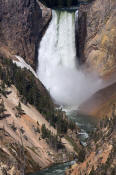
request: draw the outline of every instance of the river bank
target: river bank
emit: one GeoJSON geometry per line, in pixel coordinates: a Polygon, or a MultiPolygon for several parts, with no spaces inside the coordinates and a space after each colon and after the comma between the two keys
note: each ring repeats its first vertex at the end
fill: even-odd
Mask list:
{"type": "MultiPolygon", "coordinates": [[[[77,126],[79,127],[80,131],[78,134],[78,136],[82,145],[86,147],[86,142],[88,138],[91,131],[94,130],[95,126],[95,121],[94,121],[90,118],[87,116],[83,116],[79,114],[78,114],[77,110],[73,110],[65,109],[64,110],[66,113],[68,118],[76,123],[77,126]]],[[[55,175],[53,174],[58,175],[65,175],[65,173],[66,169],[71,168],[69,167],[75,163],[75,159],[74,161],[68,162],[61,164],[54,165],[42,170],[41,171],[30,174],[28,175],[55,175]]]]}

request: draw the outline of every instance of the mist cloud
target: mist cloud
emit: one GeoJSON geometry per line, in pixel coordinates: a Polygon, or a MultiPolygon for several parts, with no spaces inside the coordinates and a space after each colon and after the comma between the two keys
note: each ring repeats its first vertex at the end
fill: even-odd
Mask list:
{"type": "Polygon", "coordinates": [[[103,87],[103,82],[98,76],[93,73],[84,73],[84,71],[75,69],[71,69],[66,67],[59,66],[57,67],[50,67],[49,73],[47,73],[45,77],[40,76],[42,80],[43,83],[49,91],[51,95],[57,104],[64,105],[78,106],[82,103],[94,93],[98,90],[103,87]]]}

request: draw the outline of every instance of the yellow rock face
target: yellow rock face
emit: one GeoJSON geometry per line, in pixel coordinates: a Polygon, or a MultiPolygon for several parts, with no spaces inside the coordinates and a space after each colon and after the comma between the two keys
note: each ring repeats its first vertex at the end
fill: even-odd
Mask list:
{"type": "Polygon", "coordinates": [[[87,59],[87,63],[88,63],[90,67],[97,71],[98,71],[101,76],[104,76],[113,72],[116,68],[116,7],[116,1],[110,0],[112,1],[105,0],[105,1],[101,3],[101,0],[96,0],[92,5],[89,10],[88,12],[87,21],[88,27],[87,32],[87,36],[85,48],[85,55],[87,59]]]}

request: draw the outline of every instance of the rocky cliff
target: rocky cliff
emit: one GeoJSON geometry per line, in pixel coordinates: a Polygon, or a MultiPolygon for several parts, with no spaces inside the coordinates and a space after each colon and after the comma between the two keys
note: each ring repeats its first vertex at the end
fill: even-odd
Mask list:
{"type": "Polygon", "coordinates": [[[85,63],[89,71],[94,71],[98,73],[104,80],[104,82],[111,80],[110,81],[110,85],[108,85],[108,87],[103,89],[99,91],[95,94],[86,102],[80,106],[80,110],[85,113],[91,115],[99,117],[103,117],[107,115],[111,110],[111,106],[115,103],[115,95],[116,87],[114,81],[115,83],[116,61],[116,46],[115,48],[116,42],[116,17],[115,19],[116,13],[116,1],[114,0],[103,0],[105,1],[98,0],[94,0],[91,4],[85,5],[81,5],[79,9],[79,23],[77,33],[77,48],[78,52],[77,53],[81,64],[85,63]]]}
{"type": "Polygon", "coordinates": [[[115,19],[116,13],[116,0],[95,0],[95,1],[85,7],[86,6],[80,6],[79,17],[79,26],[77,36],[79,40],[77,44],[78,51],[78,55],[80,59],[80,64],[85,63],[89,68],[89,70],[94,70],[100,74],[105,80],[110,78],[111,84],[95,93],[94,95],[83,104],[80,107],[81,112],[98,117],[103,117],[102,119],[96,127],[95,131],[91,134],[91,138],[88,142],[88,146],[86,148],[86,152],[85,159],[82,163],[78,162],[74,165],[73,165],[71,169],[67,171],[67,175],[104,175],[102,174],[109,175],[115,175],[116,173],[116,136],[115,138],[116,132],[115,128],[116,124],[116,85],[115,81],[116,61],[116,17],[115,19]],[[83,27],[82,23],[84,25],[84,29],[83,27]]]}
{"type": "Polygon", "coordinates": [[[98,72],[102,76],[108,75],[115,71],[116,69],[116,46],[115,48],[116,42],[116,17],[115,19],[116,13],[116,1],[114,0],[103,0],[105,1],[100,0],[96,0],[86,6],[81,6],[79,12],[79,27],[78,32],[79,44],[78,42],[79,51],[78,55],[80,58],[81,62],[86,62],[87,65],[92,69],[98,72]]]}
{"type": "Polygon", "coordinates": [[[44,31],[51,18],[51,11],[42,5],[42,4],[35,0],[14,0],[0,0],[0,52],[3,54],[8,57],[12,55],[18,55],[23,57],[30,64],[34,67],[35,67],[35,60],[37,56],[38,45],[44,31]]]}
{"type": "Polygon", "coordinates": [[[71,169],[67,172],[67,175],[115,175],[116,173],[116,128],[115,130],[116,122],[116,105],[113,105],[112,108],[112,113],[110,116],[110,118],[106,118],[102,119],[96,127],[95,132],[94,130],[92,134],[91,132],[91,139],[88,140],[88,145],[87,143],[85,159],[82,163],[77,162],[77,164],[73,165],[71,169]]]}
{"type": "MultiPolygon", "coordinates": [[[[78,129],[75,124],[69,121],[66,117],[65,113],[60,110],[55,109],[55,107],[48,93],[44,87],[37,78],[33,75],[31,71],[27,70],[26,67],[21,69],[11,62],[14,61],[0,56],[0,175],[4,175],[4,172],[8,172],[10,175],[17,174],[17,175],[22,174],[21,171],[27,173],[33,172],[49,166],[55,163],[59,163],[71,160],[76,156],[77,157],[82,148],[79,140],[77,137],[78,129]]],[[[18,66],[20,61],[15,59],[15,64],[16,62],[18,66]]]]}

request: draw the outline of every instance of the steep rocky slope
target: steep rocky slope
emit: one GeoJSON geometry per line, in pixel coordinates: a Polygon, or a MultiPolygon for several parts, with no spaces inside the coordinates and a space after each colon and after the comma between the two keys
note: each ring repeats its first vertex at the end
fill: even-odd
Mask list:
{"type": "Polygon", "coordinates": [[[79,26],[77,36],[79,39],[77,43],[78,55],[80,59],[80,64],[85,63],[89,69],[89,71],[93,70],[98,73],[101,77],[103,77],[105,81],[110,79],[112,83],[106,87],[100,90],[96,93],[89,99],[83,104],[80,107],[81,112],[94,116],[98,117],[102,117],[102,119],[96,127],[95,131],[91,134],[90,139],[86,148],[85,160],[81,163],[77,161],[77,164],[73,165],[71,169],[67,171],[67,175],[115,175],[116,173],[116,128],[115,130],[116,124],[116,85],[115,81],[116,61],[116,17],[115,19],[116,13],[116,0],[96,0],[90,4],[86,6],[81,6],[79,13],[79,26]]]}
{"type": "Polygon", "coordinates": [[[105,1],[98,0],[94,0],[93,2],[89,4],[84,6],[82,5],[79,10],[79,25],[77,35],[77,43],[78,55],[80,62],[80,64],[85,63],[85,64],[90,72],[92,70],[98,73],[104,80],[104,82],[106,82],[110,80],[110,85],[108,85],[108,87],[103,89],[99,91],[95,94],[86,102],[80,106],[80,110],[81,110],[89,115],[91,115],[99,117],[103,117],[108,114],[111,110],[111,107],[115,101],[116,93],[115,95],[116,87],[114,82],[116,81],[115,77],[116,69],[116,46],[115,48],[116,42],[116,17],[115,19],[116,13],[116,1],[114,0],[103,0],[105,1]]]}
{"type": "MultiPolygon", "coordinates": [[[[41,128],[43,124],[53,133],[56,135],[57,134],[57,130],[52,127],[36,109],[32,106],[28,104],[28,105],[21,103],[21,107],[24,112],[20,117],[16,116],[17,112],[16,107],[17,107],[20,100],[21,99],[17,96],[18,92],[14,86],[11,87],[6,90],[10,92],[10,93],[11,94],[7,95],[7,98],[3,96],[1,97],[4,103],[4,104],[6,111],[3,118],[2,119],[0,115],[0,144],[1,152],[4,152],[5,155],[9,154],[9,156],[8,160],[0,156],[0,161],[5,164],[6,163],[7,165],[9,161],[11,165],[15,167],[17,166],[18,167],[18,171],[25,170],[25,173],[31,172],[44,168],[53,164],[53,163],[60,162],[67,160],[67,155],[60,150],[61,152],[60,154],[47,144],[46,140],[42,138],[41,128]],[[63,154],[64,158],[62,156],[63,154]],[[16,164],[15,166],[13,165],[16,164]]],[[[64,138],[63,142],[67,148],[68,152],[73,152],[73,149],[64,138]]]]}
{"type": "Polygon", "coordinates": [[[51,11],[42,5],[42,4],[35,0],[14,0],[0,0],[0,52],[6,56],[8,57],[12,55],[17,55],[21,56],[26,59],[26,61],[32,65],[34,68],[35,66],[35,60],[37,56],[38,45],[44,31],[51,18],[51,11]]]}
{"type": "Polygon", "coordinates": [[[112,113],[112,105],[116,103],[116,83],[114,83],[110,85],[105,88],[102,89],[97,92],[93,95],[85,102],[81,105],[80,106],[80,112],[92,116],[99,118],[103,118],[107,116],[110,116],[112,113]]]}
{"type": "Polygon", "coordinates": [[[116,13],[116,1],[114,0],[103,0],[105,1],[99,0],[94,0],[93,2],[86,6],[81,6],[79,12],[79,28],[78,32],[79,42],[79,51],[78,55],[79,55],[81,61],[87,62],[85,63],[90,66],[90,69],[92,69],[98,72],[99,72],[100,75],[104,76],[113,72],[116,70],[116,46],[115,48],[116,42],[116,17],[115,19],[116,13]]]}
{"type": "Polygon", "coordinates": [[[59,163],[71,160],[76,156],[77,157],[82,148],[77,135],[78,128],[74,124],[69,122],[66,117],[65,113],[60,110],[56,110],[54,105],[48,93],[40,82],[30,71],[25,68],[19,68],[8,59],[0,57],[0,164],[1,166],[0,171],[2,175],[4,172],[8,171],[10,175],[12,175],[16,171],[17,175],[24,171],[26,173],[33,172],[49,166],[55,163],[59,163]],[[71,138],[71,142],[67,140],[71,138]]]}
{"type": "Polygon", "coordinates": [[[72,166],[72,167],[68,172],[67,170],[67,175],[109,175],[115,175],[116,173],[116,128],[115,130],[116,122],[116,105],[113,105],[112,108],[112,115],[110,115],[110,118],[105,118],[104,120],[102,119],[96,127],[95,131],[91,134],[91,138],[88,142],[88,145],[86,149],[86,154],[85,159],[82,163],[78,163],[72,166]]]}

